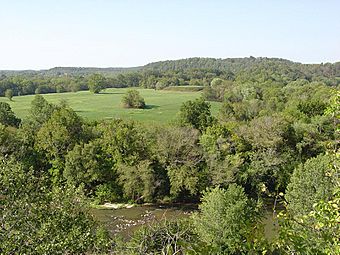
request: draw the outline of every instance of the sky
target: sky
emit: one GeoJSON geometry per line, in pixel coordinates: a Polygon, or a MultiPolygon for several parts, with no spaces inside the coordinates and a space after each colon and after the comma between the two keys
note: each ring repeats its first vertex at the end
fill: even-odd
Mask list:
{"type": "Polygon", "coordinates": [[[278,57],[304,63],[340,62],[340,0],[214,0],[89,0],[0,0],[0,70],[46,69],[58,66],[95,67],[123,67],[138,66],[157,61],[195,57],[212,57],[217,58],[240,57],[278,57]]]}

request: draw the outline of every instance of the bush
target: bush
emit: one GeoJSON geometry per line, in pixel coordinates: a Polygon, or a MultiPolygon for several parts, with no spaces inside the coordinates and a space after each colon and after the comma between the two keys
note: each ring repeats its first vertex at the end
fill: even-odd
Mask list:
{"type": "Polygon", "coordinates": [[[137,108],[141,109],[145,108],[145,103],[144,98],[140,96],[139,92],[136,90],[128,90],[127,94],[123,97],[122,102],[124,107],[127,108],[137,108]]]}
{"type": "Polygon", "coordinates": [[[190,252],[193,252],[197,242],[197,236],[192,232],[193,227],[191,225],[189,220],[184,220],[168,221],[164,220],[164,221],[153,223],[147,226],[144,226],[133,234],[131,240],[128,244],[122,243],[118,249],[124,254],[190,254],[190,252]]]}
{"type": "Polygon", "coordinates": [[[115,183],[111,184],[112,183],[105,183],[97,186],[95,193],[96,197],[96,202],[99,204],[101,204],[105,202],[110,202],[118,200],[121,197],[120,192],[116,186],[115,183]]]}

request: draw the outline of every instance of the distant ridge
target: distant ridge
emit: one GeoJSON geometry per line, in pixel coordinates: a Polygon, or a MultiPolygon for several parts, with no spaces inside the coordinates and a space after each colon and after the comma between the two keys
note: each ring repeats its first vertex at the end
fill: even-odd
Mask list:
{"type": "Polygon", "coordinates": [[[66,75],[77,76],[82,76],[94,73],[99,73],[107,75],[115,75],[128,72],[153,70],[154,71],[171,71],[191,69],[209,69],[225,71],[238,72],[242,70],[248,70],[253,68],[266,66],[266,68],[273,68],[279,66],[288,66],[293,69],[303,69],[304,67],[327,68],[335,69],[335,73],[340,73],[340,62],[332,63],[308,64],[304,64],[280,58],[255,57],[235,58],[227,58],[223,59],[219,58],[208,58],[194,57],[190,58],[175,60],[169,60],[154,62],[138,67],[110,67],[106,68],[90,67],[56,67],[44,70],[21,70],[17,71],[11,70],[0,70],[0,75],[12,76],[13,75],[31,75],[54,76],[62,76],[66,75]]]}

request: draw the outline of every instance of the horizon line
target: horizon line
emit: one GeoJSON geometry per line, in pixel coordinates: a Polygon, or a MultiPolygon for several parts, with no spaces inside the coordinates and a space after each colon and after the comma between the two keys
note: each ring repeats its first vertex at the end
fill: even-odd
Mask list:
{"type": "Polygon", "coordinates": [[[224,58],[208,57],[199,57],[195,56],[197,57],[190,57],[174,59],[156,60],[158,61],[149,62],[145,64],[141,65],[131,66],[67,66],[63,66],[59,65],[51,67],[35,69],[34,68],[14,69],[1,69],[0,67],[0,71],[14,71],[12,72],[21,71],[45,71],[50,70],[56,68],[88,68],[109,69],[111,68],[118,69],[141,68],[149,64],[158,63],[158,62],[175,61],[190,59],[196,58],[209,59],[221,60],[230,59],[244,59],[248,58],[263,59],[274,59],[290,61],[294,63],[306,65],[313,65],[330,64],[334,64],[340,62],[340,60],[335,61],[333,62],[329,61],[325,62],[304,62],[296,61],[280,57],[265,57],[261,56],[257,57],[252,56],[242,57],[228,57],[224,58]]]}

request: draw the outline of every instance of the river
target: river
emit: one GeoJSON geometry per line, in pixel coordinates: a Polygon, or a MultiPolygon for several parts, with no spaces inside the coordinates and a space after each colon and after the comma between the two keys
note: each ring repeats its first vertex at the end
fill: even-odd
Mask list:
{"type": "MultiPolygon", "coordinates": [[[[190,216],[193,212],[197,211],[197,205],[191,204],[182,204],[178,205],[150,205],[138,206],[130,208],[112,209],[92,209],[91,211],[96,220],[104,224],[104,225],[109,231],[111,235],[119,234],[125,238],[129,238],[133,231],[146,224],[155,221],[176,219],[190,216]]],[[[277,219],[273,214],[272,210],[267,209],[263,221],[265,235],[267,239],[271,240],[277,235],[278,227],[277,219]]]]}

